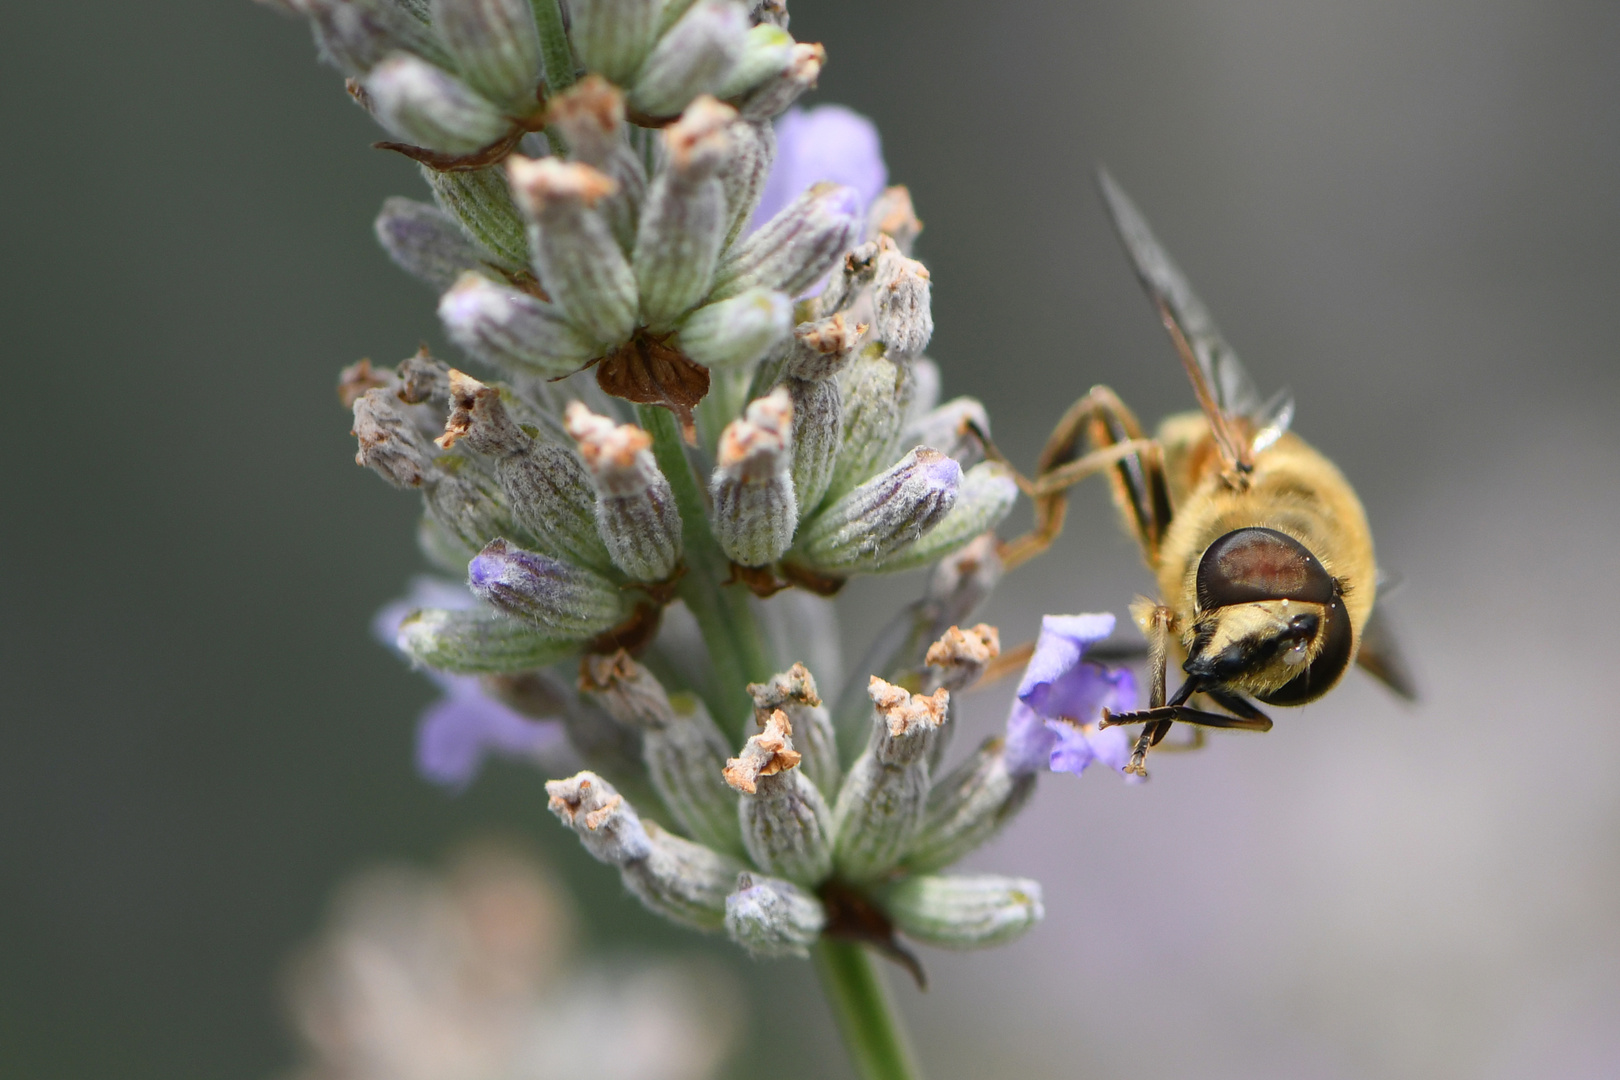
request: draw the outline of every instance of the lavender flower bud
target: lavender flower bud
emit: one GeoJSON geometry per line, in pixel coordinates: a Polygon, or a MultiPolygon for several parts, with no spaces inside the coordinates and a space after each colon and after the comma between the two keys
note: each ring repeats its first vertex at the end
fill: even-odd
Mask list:
{"type": "Polygon", "coordinates": [[[621,619],[623,608],[621,593],[611,582],[584,568],[518,548],[501,539],[491,541],[468,565],[469,584],[474,593],[498,609],[529,620],[558,637],[584,638],[609,628],[621,619]]]}
{"type": "MultiPolygon", "coordinates": [[[[821,320],[799,324],[794,330],[794,339],[783,369],[784,375],[805,380],[828,380],[841,373],[853,357],[855,347],[866,328],[838,313],[821,320]]],[[[921,444],[934,445],[921,439],[921,444]]]]}
{"type": "Polygon", "coordinates": [[[638,304],[635,277],[604,218],[594,208],[595,204],[618,189],[615,181],[590,166],[547,158],[536,160],[513,156],[506,165],[515,197],[533,222],[531,245],[535,269],[544,288],[574,324],[600,345],[615,345],[627,339],[636,325],[638,304]]]}
{"type": "Polygon", "coordinates": [[[698,308],[684,320],[676,335],[676,343],[689,358],[710,368],[741,368],[758,360],[789,334],[792,323],[792,303],[784,294],[763,288],[754,288],[734,297],[698,308]]]}
{"type": "Polygon", "coordinates": [[[533,111],[537,105],[536,91],[541,71],[540,44],[533,12],[528,0],[431,0],[431,23],[454,59],[457,68],[469,86],[502,107],[521,114],[533,111]]]}
{"type": "Polygon", "coordinates": [[[968,876],[914,876],[884,891],[881,903],[898,928],[914,940],[944,948],[971,949],[1004,943],[1018,937],[1044,917],[1040,884],[1034,880],[987,875],[968,876]]]}
{"type": "Polygon", "coordinates": [[[961,693],[976,683],[989,665],[1000,654],[999,633],[995,627],[980,623],[966,630],[953,626],[930,647],[925,657],[926,672],[925,685],[931,690],[943,687],[953,694],[961,693]]]}
{"type": "Polygon", "coordinates": [[[784,29],[768,24],[757,24],[747,32],[742,53],[735,67],[716,93],[720,98],[731,99],[744,95],[755,89],[769,79],[781,76],[792,62],[793,38],[784,29]]]}
{"type": "Polygon", "coordinates": [[[642,755],[652,784],[678,825],[693,839],[719,851],[742,852],[735,796],[721,776],[727,759],[726,742],[708,712],[693,699],[678,710],[656,678],[622,651],[614,655],[587,657],[581,669],[581,689],[617,721],[642,733],[642,755]]]}
{"type": "Polygon", "coordinates": [[[574,0],[569,6],[572,22],[570,36],[578,59],[589,70],[600,73],[614,83],[627,84],[636,73],[656,40],[661,6],[658,0],[574,0]]]}
{"type": "Polygon", "coordinates": [[[417,56],[396,52],[375,66],[360,81],[371,100],[375,117],[389,132],[406,141],[444,154],[466,154],[494,142],[508,130],[508,123],[498,108],[452,75],[417,56]]]}
{"type": "Polygon", "coordinates": [[[592,772],[583,771],[568,779],[547,781],[548,807],[557,818],[577,833],[588,852],[599,861],[622,868],[629,863],[648,859],[652,853],[653,842],[635,810],[608,782],[592,772]]]}
{"type": "Polygon", "coordinates": [[[816,885],[830,873],[832,859],[830,839],[831,818],[825,800],[816,786],[798,768],[802,756],[792,748],[790,722],[782,710],[773,711],[761,732],[749,738],[741,754],[727,762],[723,775],[727,783],[741,794],[738,806],[743,842],[755,866],[801,884],[816,885]]]}
{"type": "Polygon", "coordinates": [[[491,365],[508,370],[529,371],[546,378],[564,376],[578,369],[596,353],[591,344],[574,329],[556,307],[509,286],[498,285],[475,271],[463,274],[442,297],[437,311],[448,337],[467,352],[491,365]]]}
{"type": "Polygon", "coordinates": [[[1018,489],[1009,467],[997,462],[982,462],[966,472],[951,509],[933,528],[906,549],[897,552],[882,565],[885,572],[898,572],[930,565],[994,527],[1009,514],[1017,500],[1018,489]]]}
{"type": "Polygon", "coordinates": [[[836,498],[849,491],[895,459],[901,445],[900,438],[913,389],[912,379],[906,365],[896,363],[879,354],[880,349],[868,348],[855,358],[838,378],[842,397],[843,438],[828,490],[829,497],[836,498]]]}
{"type": "Polygon", "coordinates": [[[645,830],[652,843],[652,851],[647,859],[623,866],[622,878],[627,887],[652,911],[673,921],[704,931],[719,931],[724,925],[727,898],[744,868],[739,861],[698,844],[670,834],[652,822],[646,822],[645,830]]]}
{"type": "Polygon", "coordinates": [[[793,458],[792,473],[797,506],[801,516],[807,517],[820,505],[833,476],[833,469],[842,440],[842,407],[840,390],[835,380],[807,380],[789,377],[784,384],[793,402],[793,458]]]}
{"type": "Polygon", "coordinates": [[[759,84],[741,103],[741,112],[747,119],[766,119],[780,114],[790,106],[806,91],[815,86],[826,60],[826,50],[819,44],[800,43],[792,46],[785,66],[776,73],[759,84]]]}
{"type": "Polygon", "coordinates": [[[643,322],[654,330],[664,330],[707,294],[729,223],[724,187],[717,173],[727,156],[735,110],[706,95],[695,99],[677,122],[664,129],[665,166],[653,181],[643,204],[633,258],[643,322]]]}
{"type": "Polygon", "coordinates": [[[464,271],[482,264],[485,258],[464,235],[454,220],[435,206],[402,197],[391,197],[385,201],[375,223],[375,232],[379,242],[398,266],[441,292],[452,284],[464,271]]]}
{"type": "Polygon", "coordinates": [[[921,824],[904,862],[908,870],[922,874],[948,867],[989,841],[1026,804],[1035,787],[1037,772],[1027,772],[1015,775],[1009,770],[1003,751],[1004,741],[1000,736],[987,739],[973,756],[931,787],[921,824]]]}
{"type": "Polygon", "coordinates": [[[924,226],[916,217],[908,188],[902,185],[895,185],[885,189],[869,208],[867,234],[888,236],[894,243],[896,249],[900,254],[909,258],[912,254],[915,241],[924,226]]]}
{"type": "Polygon", "coordinates": [[[826,914],[821,902],[811,893],[788,881],[746,873],[738,877],[736,890],[726,900],[725,926],[729,936],[755,957],[807,956],[810,945],[815,944],[825,926],[826,914]]]}
{"type": "Polygon", "coordinates": [[[494,167],[473,170],[441,171],[423,166],[421,173],[431,188],[440,207],[456,221],[471,240],[489,253],[489,257],[504,269],[513,271],[527,268],[530,262],[527,229],[510,192],[504,170],[494,167]]]}
{"type": "Polygon", "coordinates": [[[547,550],[594,569],[607,570],[612,564],[595,525],[595,496],[586,469],[573,451],[535,439],[508,414],[499,392],[458,371],[450,371],[448,381],[451,410],[440,445],[448,446],[463,438],[476,452],[492,459],[495,476],[518,525],[541,541],[547,550]]]}
{"type": "Polygon", "coordinates": [[[806,526],[794,550],[812,567],[826,573],[844,575],[879,570],[941,522],[954,506],[962,479],[960,465],[936,451],[918,447],[889,470],[833,503],[806,526]]]}
{"type": "Polygon", "coordinates": [[[721,171],[721,178],[727,198],[728,220],[725,243],[732,244],[755,212],[775,158],[776,143],[773,125],[761,119],[735,123],[731,129],[731,150],[726,168],[721,171]]]}
{"type": "Polygon", "coordinates": [[[634,425],[615,425],[609,418],[591,413],[582,403],[574,402],[565,413],[565,424],[593,477],[598,496],[596,515],[598,531],[616,565],[629,576],[640,581],[665,581],[673,574],[682,556],[682,523],[669,482],[659,469],[651,452],[651,436],[634,425]]]}
{"type": "Polygon", "coordinates": [[[946,715],[950,693],[941,689],[930,696],[914,695],[873,675],[868,690],[877,711],[870,744],[852,766],[840,792],[833,813],[835,836],[835,863],[841,875],[856,883],[880,877],[896,866],[912,844],[930,789],[928,750],[946,715]]]}
{"type": "Polygon", "coordinates": [[[860,196],[852,187],[822,182],[811,187],[763,226],[736,245],[720,264],[712,297],[718,299],[734,296],[749,288],[761,286],[797,296],[823,279],[859,236],[861,208],[860,196]]]}
{"type": "Polygon", "coordinates": [[[740,565],[751,567],[770,565],[791,545],[798,517],[792,478],[792,402],[787,391],[780,388],[748,405],[745,417],[731,422],[722,432],[717,451],[717,465],[710,486],[713,503],[713,533],[727,557],[740,565]]]}
{"type": "Polygon", "coordinates": [[[543,667],[578,652],[579,642],[543,631],[529,623],[486,610],[447,610],[427,609],[412,614],[400,625],[396,642],[399,649],[415,661],[433,669],[463,675],[519,673],[543,667]]]}
{"type": "Polygon", "coordinates": [[[819,296],[816,308],[821,317],[827,317],[850,308],[871,284],[875,277],[880,246],[877,241],[867,241],[855,247],[845,255],[841,269],[830,278],[827,286],[819,296]]]}
{"type": "Polygon", "coordinates": [[[795,746],[801,756],[801,767],[805,775],[824,793],[837,793],[840,776],[839,756],[830,717],[820,698],[814,678],[803,664],[796,663],[786,672],[777,674],[765,683],[749,684],[748,690],[754,701],[755,716],[762,728],[772,713],[779,710],[785,713],[792,729],[795,746]]]}
{"type": "Polygon", "coordinates": [[[425,21],[413,17],[393,0],[290,0],[292,8],[310,20],[322,58],[347,75],[355,76],[371,68],[391,53],[400,50],[414,52],[435,60],[445,59],[425,21]]]}
{"type": "Polygon", "coordinates": [[[925,348],[933,333],[930,274],[921,263],[901,255],[886,235],[881,242],[886,249],[879,259],[874,282],[873,337],[887,346],[887,355],[897,358],[915,357],[925,348]]]}
{"type": "Polygon", "coordinates": [[[646,192],[647,178],[642,160],[626,140],[623,92],[598,75],[589,75],[548,103],[547,120],[566,138],[572,158],[599,170],[618,184],[618,189],[597,202],[597,208],[607,222],[622,250],[628,253],[633,249],[637,232],[639,208],[646,192]]]}
{"type": "Polygon", "coordinates": [[[632,107],[649,117],[677,116],[697,95],[716,92],[726,81],[743,55],[749,27],[745,10],[730,0],[699,0],[661,37],[636,74],[628,97],[632,107]]]}
{"type": "Polygon", "coordinates": [[[967,470],[983,459],[983,444],[973,432],[974,427],[988,436],[990,429],[989,417],[982,403],[972,397],[959,397],[907,421],[902,431],[902,444],[933,446],[955,459],[967,470]]]}
{"type": "Polygon", "coordinates": [[[427,441],[401,410],[397,398],[385,387],[377,386],[368,390],[353,402],[354,423],[352,430],[358,441],[357,464],[374,470],[393,486],[401,488],[420,488],[435,474],[427,441]]]}
{"type": "Polygon", "coordinates": [[[465,457],[445,456],[438,459],[439,476],[427,488],[424,499],[428,513],[468,550],[477,550],[491,538],[515,533],[514,523],[498,492],[465,457]]]}

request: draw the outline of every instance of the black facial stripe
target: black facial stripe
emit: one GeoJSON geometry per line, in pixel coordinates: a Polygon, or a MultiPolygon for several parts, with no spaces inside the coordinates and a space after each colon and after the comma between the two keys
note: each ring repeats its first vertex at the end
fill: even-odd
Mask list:
{"type": "Polygon", "coordinates": [[[1199,609],[1205,611],[1241,603],[1278,600],[1294,600],[1326,605],[1340,596],[1337,584],[1315,556],[1296,539],[1271,528],[1249,527],[1227,533],[1212,543],[1201,557],[1196,576],[1196,590],[1199,609]]]}
{"type": "Polygon", "coordinates": [[[1347,668],[1351,660],[1352,627],[1349,615],[1342,601],[1336,597],[1327,605],[1325,625],[1321,631],[1324,638],[1322,650],[1303,672],[1271,694],[1257,696],[1264,703],[1283,706],[1303,704],[1321,696],[1332,686],[1347,668]]]}

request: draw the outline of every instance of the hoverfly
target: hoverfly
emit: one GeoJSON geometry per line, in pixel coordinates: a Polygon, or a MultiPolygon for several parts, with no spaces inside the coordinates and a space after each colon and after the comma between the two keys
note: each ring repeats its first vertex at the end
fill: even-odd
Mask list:
{"type": "Polygon", "coordinates": [[[1103,716],[1102,726],[1144,724],[1128,770],[1145,775],[1144,758],[1177,721],[1203,727],[1269,731],[1272,720],[1253,703],[1295,707],[1324,696],[1355,660],[1404,698],[1414,696],[1407,672],[1374,608],[1378,584],[1372,538],[1360,500],[1336,465],[1289,430],[1294,405],[1286,393],[1264,402],[1186,279],[1153,235],[1144,217],[1104,171],[1098,181],[1117,233],[1191,380],[1200,411],[1169,416],[1148,439],[1134,414],[1105,386],[1096,386],[1066,412],[1041,454],[1035,479],[1022,481],[1036,504],[1033,531],[1003,546],[1004,564],[1015,565],[1046,549],[1062,530],[1067,488],[1097,471],[1108,474],[1115,503],[1158,583],[1159,601],[1139,597],[1130,610],[1148,645],[1150,699],[1146,709],[1103,716]],[[1166,697],[1167,667],[1172,648],[1183,658],[1184,681],[1166,697]]]}

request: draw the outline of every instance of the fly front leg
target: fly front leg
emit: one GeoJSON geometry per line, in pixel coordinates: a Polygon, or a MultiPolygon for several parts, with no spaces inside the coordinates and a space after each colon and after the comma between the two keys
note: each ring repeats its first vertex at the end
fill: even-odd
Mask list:
{"type": "MultiPolygon", "coordinates": [[[[1098,385],[1071,406],[1059,421],[1042,452],[1033,482],[1020,477],[1020,486],[1034,501],[1035,523],[1030,532],[1002,545],[1001,558],[1008,569],[1044,552],[1060,534],[1067,514],[1067,488],[1097,473],[1109,473],[1116,500],[1141,544],[1150,564],[1155,560],[1160,539],[1169,521],[1170,511],[1161,454],[1156,443],[1145,437],[1135,416],[1109,388],[1098,385]],[[1090,448],[1081,452],[1082,442],[1090,448]]],[[[985,439],[987,455],[1005,461],[985,439]]]]}

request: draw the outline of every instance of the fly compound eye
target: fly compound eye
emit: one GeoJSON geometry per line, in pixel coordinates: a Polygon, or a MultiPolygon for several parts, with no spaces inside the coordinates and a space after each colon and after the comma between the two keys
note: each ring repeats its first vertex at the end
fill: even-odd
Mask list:
{"type": "Polygon", "coordinates": [[[1300,542],[1272,528],[1251,527],[1231,531],[1211,544],[1200,559],[1196,577],[1197,605],[1203,611],[1249,602],[1291,600],[1327,605],[1339,595],[1337,585],[1320,561],[1300,542]]]}
{"type": "Polygon", "coordinates": [[[1283,686],[1268,694],[1255,696],[1265,703],[1276,705],[1298,705],[1314,700],[1327,692],[1347,669],[1351,661],[1353,632],[1349,614],[1340,598],[1336,596],[1325,606],[1320,620],[1313,614],[1303,614],[1290,619],[1290,634],[1309,623],[1309,632],[1302,635],[1281,655],[1285,665],[1302,669],[1283,686]],[[1320,636],[1322,644],[1313,660],[1305,664],[1312,642],[1320,636]]]}

